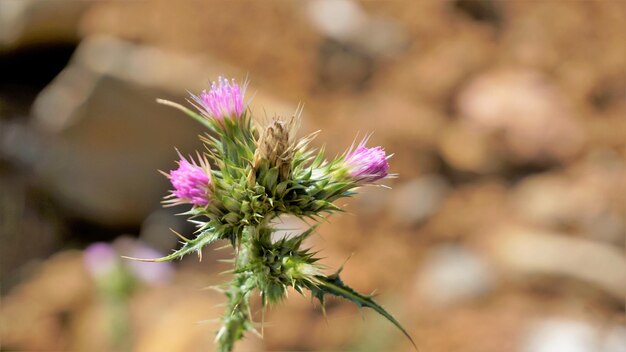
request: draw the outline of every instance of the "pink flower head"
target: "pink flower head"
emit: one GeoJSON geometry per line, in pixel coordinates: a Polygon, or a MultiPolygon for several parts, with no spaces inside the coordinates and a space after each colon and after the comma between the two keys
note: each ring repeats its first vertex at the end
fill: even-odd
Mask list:
{"type": "MultiPolygon", "coordinates": [[[[174,274],[174,270],[171,263],[167,262],[154,262],[150,263],[133,260],[125,263],[132,274],[141,281],[148,284],[158,285],[166,282],[170,280],[174,274]]],[[[158,258],[163,256],[163,254],[138,240],[130,243],[130,256],[137,258],[158,258]]]]}
{"type": "Polygon", "coordinates": [[[220,76],[217,82],[213,81],[209,90],[202,91],[199,97],[193,96],[194,100],[198,103],[203,111],[207,116],[221,121],[226,118],[237,117],[241,116],[244,110],[243,96],[244,92],[234,80],[229,81],[220,76]]]}
{"type": "Polygon", "coordinates": [[[95,278],[102,277],[113,271],[118,264],[118,256],[113,248],[110,244],[102,242],[98,242],[92,244],[85,249],[84,254],[84,265],[88,272],[95,278]]]}
{"type": "Polygon", "coordinates": [[[209,200],[211,185],[211,171],[208,161],[198,155],[199,159],[199,165],[190,157],[189,161],[179,154],[180,158],[178,162],[179,167],[175,170],[171,170],[168,174],[165,174],[169,179],[174,189],[171,193],[166,202],[171,205],[186,204],[184,203],[200,206],[204,206],[208,204],[209,200]]]}
{"type": "Polygon", "coordinates": [[[371,183],[388,176],[388,171],[389,165],[387,161],[389,157],[381,147],[377,147],[369,148],[365,147],[366,140],[364,140],[355,149],[350,151],[346,154],[344,162],[348,172],[357,182],[364,183],[371,183]]]}

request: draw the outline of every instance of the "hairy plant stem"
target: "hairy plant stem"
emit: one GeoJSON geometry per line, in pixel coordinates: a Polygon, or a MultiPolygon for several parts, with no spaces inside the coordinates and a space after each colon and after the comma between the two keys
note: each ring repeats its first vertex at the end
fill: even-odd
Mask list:
{"type": "Polygon", "coordinates": [[[251,269],[251,260],[254,255],[254,242],[252,239],[257,232],[256,228],[249,226],[244,229],[240,239],[235,262],[234,277],[225,293],[228,299],[226,313],[222,319],[223,325],[219,331],[216,338],[218,352],[229,352],[233,349],[235,342],[242,338],[246,330],[253,329],[251,322],[249,300],[250,293],[256,286],[253,272],[251,269]]]}

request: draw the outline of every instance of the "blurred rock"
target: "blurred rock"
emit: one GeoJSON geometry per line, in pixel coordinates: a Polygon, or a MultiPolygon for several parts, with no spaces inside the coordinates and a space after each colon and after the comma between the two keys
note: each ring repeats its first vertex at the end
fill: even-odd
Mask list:
{"type": "Polygon", "coordinates": [[[351,0],[321,0],[308,2],[306,11],[309,19],[315,28],[323,35],[339,42],[353,45],[374,57],[382,58],[395,56],[408,46],[408,35],[398,23],[391,19],[369,15],[359,2],[351,0]]]}
{"type": "Polygon", "coordinates": [[[180,238],[171,231],[174,230],[186,236],[196,230],[190,223],[186,222],[185,218],[181,216],[175,216],[175,211],[171,208],[164,208],[158,209],[149,214],[142,223],[139,235],[141,241],[163,253],[169,252],[173,248],[177,247],[180,238]]]}
{"type": "Polygon", "coordinates": [[[91,288],[86,271],[83,269],[81,252],[65,252],[56,255],[37,268],[24,282],[2,298],[2,304],[0,308],[0,337],[3,349],[28,351],[41,350],[67,350],[70,338],[66,320],[70,314],[83,304],[90,294],[91,288]]]}
{"type": "Polygon", "coordinates": [[[402,226],[411,226],[419,224],[424,221],[438,209],[442,201],[449,191],[450,187],[445,179],[437,175],[426,175],[421,177],[401,184],[397,186],[392,190],[393,194],[390,205],[390,216],[395,223],[402,226]]]}
{"type": "Polygon", "coordinates": [[[496,179],[487,181],[477,182],[458,187],[443,200],[439,210],[427,222],[424,229],[433,238],[452,240],[480,238],[486,235],[484,230],[492,228],[496,224],[511,217],[511,211],[506,202],[507,198],[507,189],[505,185],[496,179]]]}
{"type": "MultiPolygon", "coordinates": [[[[109,352],[115,350],[115,333],[111,333],[111,301],[104,300],[95,283],[84,268],[84,253],[73,251],[60,253],[38,265],[31,275],[25,276],[23,282],[2,299],[0,310],[0,335],[3,350],[18,351],[84,351],[109,352]]],[[[150,286],[138,286],[125,302],[117,301],[113,304],[127,305],[121,308],[129,320],[128,331],[116,331],[132,339],[133,351],[211,351],[214,347],[211,337],[217,328],[217,322],[208,322],[222,314],[222,309],[217,305],[224,299],[218,293],[201,289],[207,278],[192,270],[176,274],[176,284],[165,283],[156,289],[150,286]]],[[[260,346],[259,340],[247,339],[244,346],[260,346]]]]}
{"type": "Polygon", "coordinates": [[[582,352],[604,352],[600,346],[598,333],[593,326],[585,322],[573,321],[561,319],[555,319],[551,320],[545,320],[537,323],[531,329],[522,345],[521,352],[582,352]]]}
{"type": "MultiPolygon", "coordinates": [[[[92,300],[96,302],[92,302],[81,309],[71,313],[72,323],[68,330],[71,330],[72,337],[68,342],[67,350],[77,351],[86,350],[93,352],[109,352],[118,349],[122,349],[127,346],[116,346],[110,335],[110,319],[111,313],[107,306],[96,299],[92,300]]],[[[127,331],[122,332],[127,334],[127,331]]]]}
{"type": "Polygon", "coordinates": [[[154,103],[154,97],[163,96],[164,92],[135,85],[108,75],[101,75],[81,66],[70,66],[38,97],[34,107],[35,122],[43,133],[49,147],[41,152],[36,167],[37,172],[51,192],[73,216],[89,219],[101,224],[116,225],[137,223],[154,208],[167,189],[167,184],[155,170],[171,167],[167,160],[176,158],[173,148],[178,146],[184,153],[199,144],[192,142],[198,130],[194,123],[172,110],[154,103]]]}
{"type": "Polygon", "coordinates": [[[502,10],[500,5],[497,1],[491,0],[456,0],[451,2],[454,9],[462,13],[475,21],[482,22],[492,25],[497,29],[501,29],[503,18],[502,10]]]}
{"type": "Polygon", "coordinates": [[[2,294],[20,280],[18,268],[36,259],[41,259],[51,254],[58,247],[61,237],[60,215],[56,213],[50,205],[49,199],[33,191],[25,178],[20,178],[13,175],[8,177],[0,162],[0,244],[0,287],[2,294]]]}
{"type": "Polygon", "coordinates": [[[78,40],[78,26],[81,16],[90,5],[89,1],[55,1],[23,0],[15,1],[0,1],[0,52],[20,46],[27,46],[36,44],[56,42],[74,42],[78,40]]]}
{"type": "Polygon", "coordinates": [[[438,142],[438,148],[441,155],[448,164],[459,171],[471,172],[481,174],[492,173],[497,170],[501,163],[499,160],[495,141],[484,131],[478,130],[462,122],[449,124],[442,132],[438,142]]]}
{"type": "MultiPolygon", "coordinates": [[[[432,148],[436,143],[440,132],[445,125],[445,115],[440,111],[419,100],[415,101],[405,99],[399,96],[391,94],[376,94],[363,101],[355,107],[344,113],[355,117],[345,119],[344,125],[339,126],[339,129],[353,128],[356,122],[361,129],[375,131],[373,138],[384,140],[386,146],[398,144],[398,147],[408,145],[419,150],[432,148]]],[[[418,153],[412,153],[408,156],[394,154],[394,158],[390,162],[404,167],[403,163],[396,162],[396,158],[411,158],[415,159],[418,153]]],[[[406,159],[404,163],[411,164],[406,159]]],[[[424,170],[416,170],[420,172],[424,170]]]]}
{"type": "Polygon", "coordinates": [[[418,273],[416,287],[427,302],[443,306],[481,297],[490,292],[495,284],[495,275],[487,263],[477,254],[461,246],[455,245],[448,245],[433,249],[426,258],[421,269],[418,273]]]}
{"type": "Polygon", "coordinates": [[[563,352],[622,352],[626,351],[626,328],[623,326],[617,326],[601,331],[593,324],[583,321],[570,320],[561,318],[552,318],[543,320],[535,323],[528,332],[522,346],[521,352],[552,352],[556,351],[563,352]]]}
{"type": "MultiPolygon", "coordinates": [[[[363,326],[362,319],[365,315],[367,320],[379,318],[364,312],[360,317],[357,310],[349,302],[332,299],[326,301],[327,316],[325,317],[317,303],[313,303],[307,297],[296,294],[290,294],[288,300],[267,312],[265,320],[266,324],[263,340],[264,351],[289,351],[332,350],[337,348],[331,346],[343,346],[352,345],[354,333],[362,332],[363,326]],[[350,326],[349,332],[344,328],[350,326]]],[[[247,349],[243,348],[237,351],[245,352],[257,350],[251,348],[247,349]]],[[[250,342],[257,339],[253,338],[250,342]]]]}
{"type": "Polygon", "coordinates": [[[605,335],[603,340],[602,351],[605,352],[626,352],[626,326],[620,325],[621,326],[616,326],[609,330],[605,335]]]}
{"type": "Polygon", "coordinates": [[[515,189],[513,196],[513,202],[514,206],[522,216],[533,223],[541,224],[550,227],[563,223],[571,221],[571,208],[578,205],[570,201],[571,188],[571,183],[561,175],[553,175],[538,175],[524,179],[515,189]]]}
{"type": "Polygon", "coordinates": [[[329,37],[338,40],[348,40],[357,35],[360,29],[368,20],[368,16],[359,3],[352,0],[321,0],[321,1],[306,2],[307,7],[306,11],[308,18],[318,31],[329,37]]]}
{"type": "MultiPolygon", "coordinates": [[[[175,147],[186,153],[200,146],[196,136],[204,131],[201,126],[176,110],[155,103],[155,98],[166,98],[184,102],[185,90],[200,91],[207,80],[234,71],[222,64],[200,57],[192,57],[165,52],[153,47],[144,47],[108,37],[96,37],[83,40],[70,64],[39,96],[33,106],[34,124],[45,137],[48,147],[39,151],[39,156],[33,166],[61,203],[75,215],[104,224],[136,224],[153,209],[157,207],[159,199],[166,194],[167,180],[157,173],[158,169],[167,170],[172,167],[176,158],[175,147]]],[[[293,113],[295,109],[258,92],[255,96],[255,111],[265,108],[284,115],[293,113]]]]}
{"type": "Polygon", "coordinates": [[[621,250],[614,247],[587,240],[554,233],[519,227],[506,226],[496,228],[489,232],[490,247],[495,258],[503,268],[519,278],[537,276],[562,277],[574,279],[585,283],[610,295],[616,300],[621,303],[626,295],[626,258],[621,250]]]}
{"type": "Polygon", "coordinates": [[[568,228],[591,238],[614,244],[620,248],[624,246],[624,231],[626,227],[623,215],[626,210],[626,205],[622,200],[626,190],[626,166],[621,158],[617,154],[610,151],[598,151],[591,154],[585,161],[565,172],[558,172],[546,173],[526,178],[514,188],[512,195],[512,203],[514,208],[523,219],[534,224],[558,230],[562,228],[568,228]]]}
{"type": "Polygon", "coordinates": [[[325,89],[346,87],[359,89],[363,88],[373,76],[378,67],[379,60],[396,56],[406,49],[408,45],[408,36],[398,23],[390,19],[379,17],[369,16],[358,2],[350,0],[323,0],[307,2],[306,15],[313,25],[325,38],[320,46],[318,54],[318,79],[325,89]]]}
{"type": "Polygon", "coordinates": [[[611,114],[612,112],[619,113],[623,112],[626,104],[626,99],[623,99],[623,92],[626,91],[626,81],[618,79],[618,75],[610,75],[606,77],[599,78],[595,86],[589,91],[588,96],[589,101],[596,112],[599,112],[605,114],[611,114]]]}
{"type": "MultiPolygon", "coordinates": [[[[423,40],[423,46],[418,46],[422,43],[418,42],[417,46],[403,71],[399,72],[398,85],[402,86],[404,91],[417,93],[428,100],[438,104],[439,108],[450,110],[449,106],[451,98],[457,93],[460,86],[468,77],[489,64],[492,57],[496,52],[496,47],[492,39],[492,34],[490,30],[481,30],[474,28],[451,26],[448,21],[437,35],[443,36],[437,41],[432,38],[433,33],[426,32],[417,38],[423,40]]],[[[438,6],[448,6],[447,2],[438,4],[438,6]]]]}
{"type": "Polygon", "coordinates": [[[524,66],[541,68],[554,73],[556,78],[563,81],[568,90],[577,91],[591,83],[587,78],[596,74],[600,71],[618,69],[623,73],[623,52],[617,43],[621,42],[618,28],[623,28],[625,16],[623,5],[615,2],[599,3],[571,3],[567,6],[557,3],[546,2],[538,3],[515,2],[506,4],[506,14],[515,14],[511,16],[505,15],[505,29],[501,38],[502,48],[499,54],[502,60],[519,63],[524,66]],[[602,22],[600,23],[590,22],[590,15],[602,22]],[[600,52],[604,55],[596,55],[600,52]]]}
{"type": "Polygon", "coordinates": [[[400,26],[399,23],[390,18],[372,17],[364,27],[358,32],[354,38],[354,43],[365,50],[376,58],[393,58],[403,53],[409,47],[409,38],[406,29],[400,26]]]}
{"type": "MultiPolygon", "coordinates": [[[[218,304],[221,299],[216,299],[217,295],[199,291],[182,291],[176,287],[167,287],[164,292],[145,292],[137,296],[133,303],[132,309],[139,318],[137,324],[141,328],[134,344],[133,351],[141,352],[162,351],[215,351],[215,346],[212,340],[218,325],[214,320],[221,314],[218,304]],[[186,293],[184,299],[179,295],[186,293]],[[149,301],[153,306],[146,305],[149,301]]],[[[250,344],[253,340],[245,344],[251,346],[259,345],[254,343],[250,344]]],[[[256,349],[248,349],[249,352],[256,349]]]]}
{"type": "Polygon", "coordinates": [[[343,89],[360,91],[367,88],[376,70],[376,59],[360,48],[350,43],[346,43],[330,39],[325,39],[319,47],[316,71],[317,84],[321,87],[320,90],[324,92],[343,89]]]}
{"type": "Polygon", "coordinates": [[[502,68],[485,72],[474,79],[460,92],[456,103],[459,116],[473,125],[489,133],[502,134],[504,146],[515,159],[522,162],[542,162],[554,160],[560,161],[569,159],[581,150],[583,139],[582,131],[571,115],[563,96],[543,75],[535,71],[519,68],[502,68]]]}
{"type": "Polygon", "coordinates": [[[383,187],[364,187],[360,189],[358,197],[355,197],[353,201],[356,204],[358,213],[363,216],[364,220],[374,220],[380,218],[385,211],[389,208],[389,203],[391,196],[391,194],[395,192],[383,187]]]}
{"type": "Polygon", "coordinates": [[[252,87],[262,87],[298,102],[310,89],[314,73],[315,53],[319,43],[319,36],[308,22],[302,9],[304,2],[269,1],[265,2],[173,2],[169,0],[157,0],[157,6],[152,2],[96,2],[81,25],[81,31],[88,34],[108,34],[131,41],[159,47],[168,50],[192,53],[208,53],[243,70],[240,79],[248,72],[253,82],[252,87]],[[288,21],[289,30],[284,29],[288,21]],[[241,17],[245,13],[245,22],[241,17]]]}

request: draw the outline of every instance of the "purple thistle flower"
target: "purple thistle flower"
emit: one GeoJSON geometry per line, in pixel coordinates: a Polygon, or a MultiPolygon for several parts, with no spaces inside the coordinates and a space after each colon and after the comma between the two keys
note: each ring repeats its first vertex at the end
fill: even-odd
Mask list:
{"type": "Polygon", "coordinates": [[[192,96],[195,101],[199,104],[202,111],[206,116],[221,121],[225,118],[240,117],[244,110],[243,96],[245,91],[245,83],[243,91],[233,78],[230,82],[220,76],[217,82],[213,81],[209,90],[205,90],[201,92],[200,96],[192,96]]]}
{"type": "MultiPolygon", "coordinates": [[[[126,263],[127,266],[137,279],[145,283],[155,285],[162,284],[170,280],[174,273],[174,270],[171,263],[165,262],[149,263],[138,261],[130,261],[126,263]]],[[[139,241],[131,242],[131,256],[139,258],[157,258],[162,256],[162,253],[146,245],[139,241]]]]}
{"type": "Polygon", "coordinates": [[[198,206],[204,206],[208,204],[209,200],[211,185],[211,170],[208,161],[198,155],[199,165],[190,157],[191,162],[186,159],[179,153],[180,160],[178,162],[179,167],[175,170],[171,170],[169,174],[164,173],[169,179],[174,189],[165,202],[171,205],[186,204],[192,204],[198,206]]]}
{"type": "Polygon", "coordinates": [[[113,271],[118,263],[118,256],[113,248],[110,244],[102,242],[97,242],[90,245],[85,249],[83,258],[85,267],[92,276],[96,278],[104,276],[113,271]]]}
{"type": "Polygon", "coordinates": [[[354,150],[349,150],[345,157],[344,162],[348,172],[358,183],[371,183],[388,176],[388,170],[389,166],[387,159],[391,156],[387,156],[383,148],[379,147],[368,148],[364,146],[368,139],[364,139],[354,150]]]}

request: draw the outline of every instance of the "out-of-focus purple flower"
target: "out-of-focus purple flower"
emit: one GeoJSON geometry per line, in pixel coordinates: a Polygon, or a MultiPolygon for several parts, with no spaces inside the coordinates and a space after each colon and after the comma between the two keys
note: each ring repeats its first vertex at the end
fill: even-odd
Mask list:
{"type": "Polygon", "coordinates": [[[101,277],[113,271],[118,263],[118,256],[114,248],[110,244],[102,242],[96,242],[87,247],[84,252],[84,265],[88,272],[94,277],[101,277]]]}
{"type": "Polygon", "coordinates": [[[243,98],[245,90],[245,83],[243,91],[234,80],[229,80],[219,77],[217,82],[212,82],[210,90],[201,92],[200,96],[192,96],[206,115],[219,121],[221,121],[226,118],[233,118],[241,116],[244,110],[243,98]]]}
{"type": "MultiPolygon", "coordinates": [[[[132,273],[141,281],[150,284],[161,284],[166,282],[173,276],[173,268],[170,262],[165,262],[149,263],[138,261],[128,261],[127,264],[132,273]]],[[[163,256],[162,253],[137,241],[136,243],[133,243],[133,248],[131,252],[131,257],[142,258],[158,258],[163,256]]]]}
{"type": "Polygon", "coordinates": [[[130,273],[132,277],[148,284],[158,284],[166,282],[173,276],[174,270],[171,263],[162,262],[160,263],[147,263],[136,261],[121,260],[121,253],[128,253],[131,257],[144,258],[157,258],[162,256],[162,254],[138,240],[123,237],[116,240],[113,245],[102,242],[93,243],[84,250],[84,264],[88,272],[96,279],[103,279],[107,280],[111,278],[109,274],[115,273],[118,275],[122,275],[130,273]]]}
{"type": "Polygon", "coordinates": [[[377,147],[369,148],[365,147],[366,140],[364,140],[353,150],[349,151],[345,157],[345,165],[350,176],[360,183],[371,183],[388,176],[388,171],[389,165],[387,161],[388,157],[383,148],[377,147]]]}
{"type": "Polygon", "coordinates": [[[171,170],[168,174],[165,174],[169,179],[174,189],[165,202],[171,205],[184,204],[192,204],[198,206],[204,206],[209,203],[211,180],[211,172],[209,164],[206,159],[199,157],[199,165],[190,157],[191,162],[179,154],[180,158],[178,162],[179,167],[175,170],[171,170]]]}

